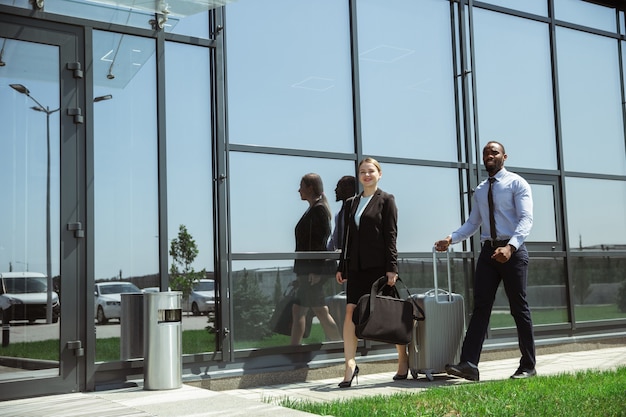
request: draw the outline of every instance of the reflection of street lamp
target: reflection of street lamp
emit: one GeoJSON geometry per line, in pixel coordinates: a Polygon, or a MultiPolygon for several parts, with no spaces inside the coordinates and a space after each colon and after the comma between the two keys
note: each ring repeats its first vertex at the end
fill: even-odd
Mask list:
{"type": "MultiPolygon", "coordinates": [[[[21,264],[25,265],[26,271],[27,272],[29,272],[29,266],[28,262],[16,261],[14,262],[17,264],[21,264]]],[[[12,272],[12,266],[10,262],[10,266],[11,270],[10,272],[12,272]]]]}
{"type": "Polygon", "coordinates": [[[47,106],[44,107],[41,103],[31,96],[28,88],[21,84],[10,84],[10,87],[22,94],[24,94],[38,105],[30,108],[46,114],[47,142],[47,171],[46,194],[46,239],[47,295],[46,322],[52,324],[52,289],[53,285],[52,281],[51,260],[51,231],[50,208],[50,171],[51,167],[50,160],[50,115],[60,110],[60,108],[52,110],[47,106]]]}
{"type": "Polygon", "coordinates": [[[112,99],[114,97],[110,94],[105,95],[96,97],[95,97],[93,101],[96,103],[98,102],[112,99]]]}

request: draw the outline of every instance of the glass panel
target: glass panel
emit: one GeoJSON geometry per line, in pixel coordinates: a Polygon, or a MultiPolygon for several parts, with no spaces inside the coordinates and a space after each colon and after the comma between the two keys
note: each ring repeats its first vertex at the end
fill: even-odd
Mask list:
{"type": "MultiPolygon", "coordinates": [[[[428,291],[434,289],[434,280],[433,261],[432,257],[424,258],[406,258],[400,257],[398,261],[399,271],[399,276],[413,294],[420,294],[428,291]]],[[[450,267],[452,286],[452,292],[459,294],[463,294],[466,299],[466,305],[470,305],[467,302],[465,280],[467,276],[471,275],[471,261],[460,259],[452,259],[450,267]]],[[[437,264],[438,288],[449,290],[448,286],[447,267],[445,259],[445,254],[439,254],[437,264]]]]}
{"type": "Polygon", "coordinates": [[[516,0],[484,0],[484,2],[508,8],[525,12],[539,15],[543,16],[547,16],[547,8],[548,0],[526,0],[522,1],[516,0]]]}
{"type": "Polygon", "coordinates": [[[358,29],[361,120],[364,152],[368,154],[436,160],[457,161],[455,100],[454,95],[454,70],[450,50],[452,46],[449,3],[436,0],[423,0],[418,2],[409,0],[378,1],[366,0],[358,2],[358,29]]]}
{"type": "Polygon", "coordinates": [[[572,0],[554,0],[555,18],[559,20],[591,27],[612,32],[616,32],[616,13],[614,8],[610,8],[596,4],[590,1],[572,0]]]}
{"type": "Polygon", "coordinates": [[[231,143],[343,152],[354,152],[348,2],[329,0],[308,1],[304,0],[273,0],[233,3],[227,7],[227,27],[229,119],[229,139],[231,143]],[[251,34],[261,34],[264,38],[272,40],[271,46],[263,47],[251,40],[251,34]]]}
{"type": "Polygon", "coordinates": [[[626,171],[625,146],[617,44],[615,40],[572,30],[556,27],[556,35],[559,70],[559,81],[564,161],[564,169],[572,171],[625,175],[626,171]],[[589,141],[592,140],[594,149],[602,149],[603,158],[589,158],[589,141]]]}
{"type": "Polygon", "coordinates": [[[166,25],[165,30],[169,32],[201,38],[209,38],[209,12],[203,12],[181,18],[178,22],[168,22],[166,25]]]}
{"type": "Polygon", "coordinates": [[[461,218],[460,209],[461,205],[458,175],[458,171],[454,169],[388,164],[382,164],[383,175],[379,184],[381,189],[394,195],[398,211],[398,228],[397,247],[399,252],[413,252],[417,251],[430,252],[435,241],[446,236],[450,232],[458,227],[461,218]],[[419,183],[424,190],[428,189],[428,199],[424,199],[424,194],[415,190],[419,183]],[[402,184],[407,184],[407,180],[415,186],[398,186],[402,184]]]}
{"type": "Polygon", "coordinates": [[[199,250],[197,257],[191,265],[197,272],[203,269],[214,271],[213,202],[212,194],[213,190],[211,120],[211,94],[210,49],[166,42],[166,91],[167,137],[168,209],[169,241],[177,237],[180,225],[185,225],[188,231],[194,238],[199,250]],[[195,117],[187,117],[191,108],[195,117]],[[189,85],[189,79],[193,79],[193,86],[189,85]]]}
{"type": "MultiPolygon", "coordinates": [[[[284,305],[280,302],[289,288],[289,284],[296,280],[296,276],[293,271],[293,260],[275,261],[243,261],[233,262],[233,270],[231,278],[232,286],[232,306],[233,310],[232,323],[235,349],[264,348],[291,344],[290,336],[275,332],[278,328],[272,325],[274,315],[278,316],[283,310],[284,305]]],[[[345,316],[345,297],[340,293],[342,289],[332,276],[326,276],[322,285],[322,292],[326,305],[319,310],[323,319],[330,315],[334,326],[332,339],[325,331],[317,315],[308,314],[305,336],[302,340],[302,344],[317,344],[329,341],[337,341],[341,332],[343,320],[345,316]]],[[[286,311],[287,319],[290,311],[286,311]]]]}
{"type": "Polygon", "coordinates": [[[481,148],[490,140],[500,140],[506,145],[508,156],[507,165],[549,169],[556,169],[557,165],[553,97],[552,97],[551,67],[548,24],[541,23],[493,12],[478,9],[474,11],[474,32],[477,103],[481,148]]]}
{"type": "Polygon", "coordinates": [[[3,208],[0,223],[0,318],[3,322],[1,356],[22,358],[26,360],[4,361],[17,378],[28,378],[58,374],[59,348],[60,284],[60,114],[59,47],[0,38],[3,49],[2,62],[7,65],[0,67],[0,124],[2,131],[0,138],[0,192],[3,197],[3,208]]]}
{"type": "MultiPolygon", "coordinates": [[[[215,350],[215,336],[199,331],[208,325],[214,328],[215,296],[215,287],[213,279],[214,267],[213,202],[211,116],[211,94],[210,49],[167,42],[165,46],[166,72],[167,173],[168,217],[168,241],[172,250],[172,241],[185,242],[184,235],[179,235],[182,226],[193,242],[197,251],[193,256],[183,257],[185,264],[185,279],[201,279],[187,297],[183,291],[183,311],[193,313],[193,318],[187,314],[183,316],[183,326],[193,328],[192,320],[197,324],[199,342],[193,345],[195,350],[183,353],[197,353],[215,350]],[[195,117],[188,117],[190,110],[195,117]],[[193,79],[193,87],[188,83],[193,79]]],[[[171,272],[174,258],[170,255],[168,267],[171,272]]],[[[170,285],[173,289],[182,290],[172,281],[170,285]]],[[[184,332],[184,340],[193,333],[184,332]]],[[[181,273],[180,264],[175,264],[181,273]]]]}
{"type": "Polygon", "coordinates": [[[580,256],[573,259],[573,287],[576,323],[582,322],[611,319],[626,318],[626,258],[600,257],[586,257],[580,256]]]}
{"type": "MultiPolygon", "coordinates": [[[[563,258],[531,258],[529,263],[527,293],[527,300],[530,306],[534,326],[549,324],[568,323],[567,298],[565,279],[565,264],[563,258]]],[[[502,285],[498,289],[490,321],[491,329],[510,327],[515,327],[515,323],[510,313],[508,299],[502,285]]]]}
{"type": "Polygon", "coordinates": [[[626,181],[617,181],[579,178],[566,178],[566,205],[569,235],[569,244],[572,249],[585,250],[605,250],[618,249],[626,247],[626,218],[623,213],[626,206],[626,181]]]}
{"type": "Polygon", "coordinates": [[[556,220],[555,191],[553,185],[531,184],[533,199],[533,224],[531,232],[527,240],[529,242],[555,242],[558,240],[557,235],[556,220]]]}
{"type": "Polygon", "coordinates": [[[354,162],[311,158],[230,152],[230,194],[232,252],[290,252],[295,249],[294,236],[295,226],[307,207],[307,203],[301,200],[298,190],[302,176],[312,171],[322,176],[325,194],[330,204],[333,216],[341,209],[341,203],[335,201],[333,190],[341,177],[354,174],[354,162]]]}
{"type": "MultiPolygon", "coordinates": [[[[94,197],[95,219],[94,225],[95,253],[94,265],[96,282],[111,280],[130,282],[140,289],[158,285],[159,260],[158,253],[158,185],[157,157],[156,76],[156,61],[154,40],[106,32],[94,31],[94,96],[112,98],[94,103],[94,197]]],[[[119,360],[119,351],[114,348],[115,343],[119,343],[120,293],[110,296],[96,296],[94,306],[98,323],[103,324],[113,319],[115,326],[96,326],[97,339],[96,361],[119,360]]]]}

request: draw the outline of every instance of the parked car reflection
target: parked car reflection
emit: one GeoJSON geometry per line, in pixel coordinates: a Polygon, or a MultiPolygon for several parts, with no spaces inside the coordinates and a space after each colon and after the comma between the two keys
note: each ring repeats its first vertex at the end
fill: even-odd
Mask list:
{"type": "MultiPolygon", "coordinates": [[[[29,272],[4,272],[0,274],[0,319],[8,318],[8,320],[15,321],[26,320],[33,324],[38,319],[47,319],[46,315],[48,296],[47,278],[43,273],[29,272]]],[[[60,305],[58,293],[52,291],[51,295],[52,309],[52,319],[53,323],[58,322],[60,313],[60,305]]]]}
{"type": "Polygon", "coordinates": [[[210,279],[201,279],[194,287],[187,300],[183,300],[183,311],[191,311],[194,316],[211,313],[215,311],[215,289],[214,280],[210,279]]]}
{"type": "Polygon", "coordinates": [[[121,315],[121,294],[126,293],[141,293],[142,291],[136,286],[130,282],[115,281],[111,282],[103,282],[95,284],[95,313],[97,324],[105,324],[111,319],[120,319],[121,315]]]}

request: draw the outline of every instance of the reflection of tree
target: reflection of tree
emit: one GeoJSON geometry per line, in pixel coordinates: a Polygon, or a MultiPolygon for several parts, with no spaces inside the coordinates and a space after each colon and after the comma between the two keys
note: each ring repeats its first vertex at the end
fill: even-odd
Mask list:
{"type": "Polygon", "coordinates": [[[192,264],[199,252],[194,239],[188,232],[186,226],[180,224],[178,237],[172,240],[169,253],[172,258],[172,264],[170,268],[170,287],[174,290],[181,291],[184,299],[188,298],[194,286],[200,279],[205,277],[206,273],[205,269],[199,272],[195,272],[192,264]]]}
{"type": "Polygon", "coordinates": [[[272,311],[272,303],[268,296],[263,295],[259,284],[256,277],[251,277],[247,270],[245,269],[241,272],[234,273],[234,282],[232,302],[233,306],[233,320],[235,331],[235,336],[238,341],[249,340],[258,340],[270,336],[272,332],[269,325],[269,321],[272,311]]]}

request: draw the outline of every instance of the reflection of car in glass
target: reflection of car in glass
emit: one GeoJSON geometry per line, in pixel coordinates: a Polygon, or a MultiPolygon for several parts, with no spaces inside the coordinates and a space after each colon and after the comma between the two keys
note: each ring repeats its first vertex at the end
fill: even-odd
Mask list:
{"type": "MultiPolygon", "coordinates": [[[[5,272],[0,274],[0,317],[4,318],[5,316],[15,321],[26,320],[32,323],[39,319],[46,319],[46,314],[48,298],[47,276],[41,273],[31,272],[5,272]]],[[[59,298],[57,292],[51,291],[52,315],[52,320],[55,324],[59,320],[60,308],[59,298]]]]}
{"type": "Polygon", "coordinates": [[[195,284],[193,289],[189,296],[188,300],[183,300],[183,310],[192,312],[195,317],[202,314],[207,314],[215,311],[215,293],[214,280],[208,279],[202,279],[197,283],[195,284]]]}
{"type": "Polygon", "coordinates": [[[121,294],[126,293],[141,293],[141,290],[136,286],[130,282],[114,281],[107,282],[95,283],[95,311],[96,319],[98,324],[106,324],[111,319],[120,319],[121,313],[121,294]]]}

